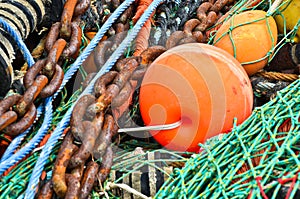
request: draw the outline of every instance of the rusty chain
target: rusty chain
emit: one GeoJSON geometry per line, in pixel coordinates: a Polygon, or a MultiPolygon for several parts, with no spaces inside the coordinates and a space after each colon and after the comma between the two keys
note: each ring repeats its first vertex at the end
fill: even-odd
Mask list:
{"type": "Polygon", "coordinates": [[[81,43],[82,30],[77,21],[82,14],[86,12],[90,4],[90,0],[67,0],[64,6],[61,17],[61,21],[53,24],[46,38],[44,50],[47,52],[47,57],[38,61],[30,68],[29,68],[24,77],[24,85],[26,90],[23,96],[16,94],[6,98],[0,102],[0,130],[6,134],[11,136],[15,136],[26,130],[34,121],[36,117],[36,108],[34,103],[37,98],[46,98],[53,95],[59,88],[63,80],[64,76],[63,69],[59,66],[58,62],[60,58],[64,59],[70,57],[77,57],[81,43]]]}
{"type": "MultiPolygon", "coordinates": [[[[115,70],[110,71],[98,78],[94,85],[94,90],[92,94],[88,94],[83,96],[78,100],[73,109],[70,123],[70,127],[61,147],[58,154],[58,158],[54,166],[52,180],[55,193],[65,197],[69,196],[67,186],[73,186],[68,183],[68,179],[63,179],[59,176],[69,176],[65,169],[61,174],[60,165],[62,164],[71,171],[71,175],[75,173],[77,178],[82,179],[81,186],[71,188],[77,195],[79,194],[85,198],[89,193],[96,182],[104,183],[108,176],[113,162],[113,156],[114,152],[112,148],[112,144],[118,132],[119,127],[117,123],[118,119],[122,116],[129,105],[128,102],[133,94],[134,90],[134,82],[138,82],[142,79],[148,65],[157,57],[167,50],[161,46],[152,46],[146,50],[139,56],[121,59],[115,64],[115,70]],[[89,158],[91,157],[102,160],[100,165],[89,158]],[[78,150],[70,153],[70,149],[79,146],[78,150]],[[86,167],[85,171],[78,172],[78,168],[86,167]],[[59,184],[62,185],[63,189],[57,189],[59,184]],[[82,144],[78,145],[74,140],[78,141],[82,144]],[[114,111],[120,112],[114,115],[114,111]],[[88,175],[89,182],[86,181],[88,175]],[[64,164],[68,161],[68,165],[64,164]]],[[[88,85],[91,78],[87,78],[83,84],[88,85]]]]}
{"type": "Polygon", "coordinates": [[[235,0],[207,0],[201,3],[196,12],[196,18],[190,19],[184,24],[183,31],[176,31],[172,33],[166,42],[166,48],[168,49],[178,45],[186,43],[197,42],[206,43],[210,34],[214,29],[210,30],[209,29],[224,19],[228,16],[228,12],[233,5],[235,0]],[[227,14],[223,15],[221,11],[227,14]]]}

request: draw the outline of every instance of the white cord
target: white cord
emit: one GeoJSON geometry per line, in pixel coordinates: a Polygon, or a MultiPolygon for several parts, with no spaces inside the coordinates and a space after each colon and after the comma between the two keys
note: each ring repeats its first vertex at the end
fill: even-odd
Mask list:
{"type": "Polygon", "coordinates": [[[109,190],[113,188],[120,188],[139,197],[143,199],[151,199],[151,197],[149,197],[137,191],[126,184],[122,184],[110,182],[108,182],[106,186],[106,190],[109,190]]]}
{"type": "Polygon", "coordinates": [[[124,132],[137,132],[142,131],[159,130],[168,130],[173,129],[178,127],[182,124],[181,121],[177,121],[177,122],[169,124],[159,125],[148,126],[142,127],[125,128],[122,128],[118,130],[119,133],[124,132]]]}

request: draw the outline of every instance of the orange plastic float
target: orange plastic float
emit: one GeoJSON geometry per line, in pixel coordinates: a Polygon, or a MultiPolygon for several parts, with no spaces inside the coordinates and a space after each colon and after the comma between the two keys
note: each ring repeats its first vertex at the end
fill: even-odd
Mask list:
{"type": "Polygon", "coordinates": [[[267,12],[260,10],[251,10],[232,16],[228,21],[224,22],[217,32],[214,40],[215,44],[214,45],[228,52],[236,58],[243,66],[249,75],[253,75],[261,69],[267,64],[268,58],[268,52],[274,48],[277,42],[277,26],[275,21],[272,16],[267,17],[267,12]]]}
{"type": "Polygon", "coordinates": [[[208,138],[210,138],[222,132],[226,132],[232,128],[234,116],[238,119],[238,123],[243,122],[251,113],[253,101],[253,95],[251,85],[248,77],[245,71],[238,61],[225,51],[216,47],[205,44],[194,43],[192,44],[186,44],[170,49],[157,58],[149,67],[142,82],[140,90],[140,108],[142,117],[146,125],[157,125],[174,123],[180,120],[182,122],[180,126],[171,130],[151,131],[151,133],[159,143],[169,149],[184,151],[191,151],[195,152],[199,150],[198,143],[202,143],[208,138]]]}

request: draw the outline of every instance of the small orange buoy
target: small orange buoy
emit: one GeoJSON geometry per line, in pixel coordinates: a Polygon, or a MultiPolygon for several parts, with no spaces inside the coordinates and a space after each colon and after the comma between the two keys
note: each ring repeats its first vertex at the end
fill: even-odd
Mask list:
{"type": "Polygon", "coordinates": [[[272,16],[266,17],[267,13],[261,10],[251,10],[232,16],[228,21],[224,22],[217,32],[214,41],[214,45],[228,52],[232,55],[242,64],[248,75],[252,75],[257,72],[261,69],[267,64],[268,58],[268,52],[276,46],[277,40],[277,28],[275,20],[272,16]]]}
{"type": "Polygon", "coordinates": [[[181,125],[171,130],[151,131],[151,133],[159,143],[169,149],[184,151],[191,151],[195,152],[199,150],[198,144],[203,142],[207,139],[231,129],[233,125],[233,120],[235,116],[239,123],[243,122],[251,113],[253,101],[253,93],[249,78],[239,62],[226,52],[216,47],[205,44],[194,43],[177,46],[167,51],[157,58],[149,67],[145,75],[141,85],[139,99],[141,115],[146,125],[155,125],[170,124],[181,120],[181,125]]]}

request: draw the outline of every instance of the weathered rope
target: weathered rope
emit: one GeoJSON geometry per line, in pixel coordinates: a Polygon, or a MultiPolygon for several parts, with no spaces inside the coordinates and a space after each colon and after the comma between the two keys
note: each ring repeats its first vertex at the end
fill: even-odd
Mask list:
{"type": "Polygon", "coordinates": [[[276,80],[283,81],[292,82],[298,79],[299,79],[299,75],[293,74],[288,74],[276,72],[268,72],[264,71],[260,71],[255,74],[255,75],[259,76],[272,80],[276,80]]]}

